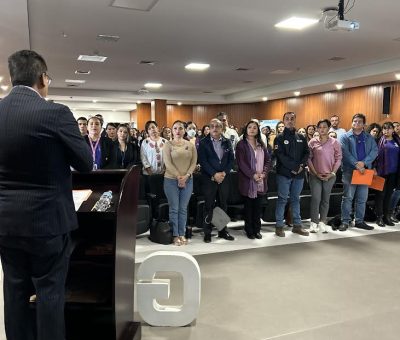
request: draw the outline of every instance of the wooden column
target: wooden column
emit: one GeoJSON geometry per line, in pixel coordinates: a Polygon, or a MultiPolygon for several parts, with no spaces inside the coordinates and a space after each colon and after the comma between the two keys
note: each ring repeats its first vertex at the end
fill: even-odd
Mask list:
{"type": "Polygon", "coordinates": [[[143,130],[146,122],[149,120],[151,120],[151,108],[150,104],[144,103],[140,104],[137,104],[137,110],[136,108],[137,116],[137,127],[139,130],[143,130]]]}
{"type": "Polygon", "coordinates": [[[164,126],[168,125],[167,124],[167,109],[166,100],[156,99],[155,100],[151,102],[151,114],[152,120],[156,121],[160,129],[164,126]]]}

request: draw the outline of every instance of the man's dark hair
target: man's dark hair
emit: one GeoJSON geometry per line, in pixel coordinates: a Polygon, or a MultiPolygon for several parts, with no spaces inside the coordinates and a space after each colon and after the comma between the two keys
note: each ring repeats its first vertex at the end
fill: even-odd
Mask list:
{"type": "Polygon", "coordinates": [[[294,114],[292,115],[296,116],[295,112],[294,112],[288,111],[290,112],[285,112],[283,116],[282,120],[284,120],[286,115],[290,114],[294,114]]]}
{"type": "Polygon", "coordinates": [[[82,116],[82,117],[77,118],[76,121],[79,122],[77,121],[83,120],[87,122],[89,120],[87,118],[82,116]]]}
{"type": "Polygon", "coordinates": [[[360,113],[356,113],[354,116],[353,114],[352,121],[356,118],[361,118],[363,120],[363,124],[366,124],[366,116],[364,114],[360,113]]]}
{"type": "Polygon", "coordinates": [[[39,82],[41,76],[47,72],[47,66],[45,61],[42,56],[35,52],[30,50],[21,50],[11,55],[8,59],[8,64],[11,80],[12,86],[22,85],[31,87],[39,82]]]}
{"type": "Polygon", "coordinates": [[[225,112],[219,112],[216,117],[216,118],[220,117],[225,116],[228,118],[228,114],[225,112]]]}

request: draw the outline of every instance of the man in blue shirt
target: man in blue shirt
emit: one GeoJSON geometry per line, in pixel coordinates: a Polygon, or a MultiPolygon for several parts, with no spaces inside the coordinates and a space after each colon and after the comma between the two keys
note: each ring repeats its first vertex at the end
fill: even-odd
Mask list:
{"type": "Polygon", "coordinates": [[[356,113],[352,118],[352,129],[342,136],[340,140],[342,148],[342,152],[343,156],[342,161],[342,180],[344,187],[341,210],[342,210],[340,231],[346,231],[351,221],[350,215],[352,207],[353,199],[355,199],[355,227],[367,230],[371,230],[374,228],[364,222],[365,209],[368,196],[368,185],[357,185],[351,184],[352,175],[354,170],[360,171],[360,173],[364,173],[366,169],[371,169],[373,162],[377,156],[378,150],[375,140],[371,135],[364,132],[364,128],[366,123],[366,116],[360,113],[356,113]]]}

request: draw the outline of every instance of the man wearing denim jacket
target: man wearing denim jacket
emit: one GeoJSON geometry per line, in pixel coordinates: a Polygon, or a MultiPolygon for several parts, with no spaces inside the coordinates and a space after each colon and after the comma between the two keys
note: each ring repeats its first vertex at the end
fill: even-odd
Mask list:
{"type": "Polygon", "coordinates": [[[360,173],[364,173],[365,169],[371,169],[373,162],[377,156],[378,152],[377,144],[372,136],[364,131],[366,122],[366,118],[364,114],[358,113],[352,117],[352,129],[342,136],[341,140],[342,152],[342,180],[344,187],[341,210],[341,220],[342,224],[339,228],[340,231],[346,231],[351,221],[350,215],[352,207],[353,199],[355,199],[355,227],[367,230],[371,230],[374,228],[364,222],[364,217],[368,193],[368,185],[357,185],[351,184],[352,175],[354,170],[360,171],[360,173]]]}

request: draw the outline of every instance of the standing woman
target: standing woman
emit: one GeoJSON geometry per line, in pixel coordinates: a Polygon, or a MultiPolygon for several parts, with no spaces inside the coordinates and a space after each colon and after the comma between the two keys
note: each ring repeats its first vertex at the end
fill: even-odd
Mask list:
{"type": "Polygon", "coordinates": [[[308,143],[313,137],[316,130],[316,126],[314,125],[308,125],[306,128],[306,137],[308,143]]]}
{"type": "Polygon", "coordinates": [[[117,139],[114,143],[114,156],[115,161],[113,167],[113,168],[118,169],[125,169],[129,167],[137,162],[137,153],[135,149],[135,145],[130,142],[130,138],[129,130],[128,126],[124,124],[120,124],[117,128],[117,139]]]}
{"type": "Polygon", "coordinates": [[[172,131],[173,139],[165,144],[163,152],[166,171],[164,177],[164,189],[169,205],[169,220],[172,225],[173,233],[173,241],[176,246],[187,244],[187,240],[184,235],[187,221],[187,208],[193,189],[193,180],[192,175],[197,163],[197,152],[194,144],[184,139],[185,131],[185,123],[179,120],[173,122],[172,131]]]}
{"type": "Polygon", "coordinates": [[[394,226],[394,222],[391,218],[390,208],[391,198],[393,192],[396,186],[399,172],[399,153],[400,147],[399,140],[396,134],[394,134],[394,126],[392,122],[385,122],[382,127],[382,132],[383,134],[378,143],[378,155],[375,162],[377,174],[385,178],[385,181],[383,191],[376,191],[375,205],[376,203],[377,224],[382,227],[385,227],[385,225],[394,226]]]}
{"type": "Polygon", "coordinates": [[[157,123],[154,121],[147,121],[145,125],[145,130],[148,135],[148,137],[142,141],[141,146],[140,155],[143,166],[143,175],[164,174],[165,168],[163,158],[163,148],[167,141],[167,140],[161,137],[160,136],[157,123]]]}
{"type": "Polygon", "coordinates": [[[246,234],[249,239],[262,239],[261,231],[261,223],[260,219],[261,213],[261,197],[267,193],[267,177],[270,165],[270,158],[269,153],[261,138],[259,126],[257,122],[251,121],[246,124],[244,131],[243,139],[238,142],[236,150],[236,157],[238,166],[239,186],[239,191],[244,198],[245,220],[245,230],[246,234]]]}
{"type": "Polygon", "coordinates": [[[329,137],[329,130],[331,123],[327,118],[318,122],[317,127],[320,136],[311,139],[308,145],[310,153],[308,164],[310,174],[309,178],[309,182],[311,190],[311,221],[310,232],[315,233],[319,230],[326,234],[327,230],[326,224],[329,207],[329,201],[332,188],[336,180],[336,173],[341,165],[342,155],[342,151],[341,146],[337,139],[329,137]]]}
{"type": "Polygon", "coordinates": [[[208,124],[207,124],[203,126],[201,132],[202,130],[201,139],[202,139],[207,136],[208,136],[210,132],[210,128],[208,124]]]}
{"type": "Polygon", "coordinates": [[[85,140],[91,148],[93,160],[93,170],[102,169],[112,168],[114,160],[113,153],[113,143],[109,138],[101,136],[101,132],[102,128],[101,121],[97,116],[93,116],[88,119],[88,135],[84,136],[85,140]]]}

